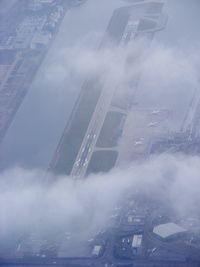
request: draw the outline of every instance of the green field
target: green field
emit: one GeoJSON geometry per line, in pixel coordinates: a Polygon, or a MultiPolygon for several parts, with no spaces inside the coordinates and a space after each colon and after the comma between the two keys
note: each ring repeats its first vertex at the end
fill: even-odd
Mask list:
{"type": "Polygon", "coordinates": [[[108,112],[107,116],[106,117],[97,142],[97,146],[100,147],[106,148],[107,147],[114,147],[116,146],[118,142],[118,138],[120,137],[123,126],[125,119],[126,116],[124,114],[117,112],[108,112]]]}
{"type": "Polygon", "coordinates": [[[117,151],[111,150],[104,150],[100,151],[97,151],[93,153],[87,171],[87,175],[88,175],[92,173],[107,172],[112,169],[115,165],[117,159],[118,153],[117,151]]]}

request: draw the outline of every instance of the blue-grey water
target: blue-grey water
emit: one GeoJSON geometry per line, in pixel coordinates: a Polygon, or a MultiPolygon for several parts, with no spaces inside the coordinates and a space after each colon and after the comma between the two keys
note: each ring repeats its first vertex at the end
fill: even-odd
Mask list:
{"type": "MultiPolygon", "coordinates": [[[[42,63],[34,80],[4,139],[0,153],[0,164],[1,168],[6,168],[18,165],[27,168],[47,168],[55,150],[71,112],[84,78],[84,76],[78,77],[70,77],[75,74],[65,73],[65,65],[70,66],[70,62],[65,58],[69,55],[69,61],[73,59],[70,56],[70,51],[74,52],[74,47],[78,50],[79,46],[95,43],[105,31],[110,18],[114,9],[124,4],[121,0],[89,0],[81,6],[72,9],[68,11],[60,27],[59,32],[43,63],[42,63]],[[63,65],[63,56],[65,57],[64,66],[63,65]]],[[[67,73],[71,67],[66,68],[67,73]]]]}

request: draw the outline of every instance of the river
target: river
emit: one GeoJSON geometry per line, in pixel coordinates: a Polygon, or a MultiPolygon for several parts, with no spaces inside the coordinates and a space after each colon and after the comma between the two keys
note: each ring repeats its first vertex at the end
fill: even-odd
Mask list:
{"type": "Polygon", "coordinates": [[[72,77],[75,75],[70,73],[70,60],[72,60],[71,53],[79,52],[82,46],[91,45],[94,47],[98,42],[105,31],[114,9],[123,5],[124,2],[117,0],[88,0],[86,3],[78,7],[70,9],[66,14],[60,27],[59,32],[45,59],[39,69],[36,76],[11,125],[3,141],[0,154],[0,168],[4,169],[16,166],[27,168],[39,168],[43,169],[47,168],[55,150],[68,119],[84,79],[84,74],[79,77],[72,77]]]}

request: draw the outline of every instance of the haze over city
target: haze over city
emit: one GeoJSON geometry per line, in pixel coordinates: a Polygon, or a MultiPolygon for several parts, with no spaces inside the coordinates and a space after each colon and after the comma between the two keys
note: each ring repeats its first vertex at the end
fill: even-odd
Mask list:
{"type": "Polygon", "coordinates": [[[142,0],[138,1],[102,0],[71,1],[53,0],[6,1],[2,0],[0,6],[2,21],[0,28],[0,99],[1,103],[0,120],[0,266],[28,266],[32,264],[40,266],[54,265],[61,266],[200,266],[200,218],[199,214],[200,160],[199,154],[200,126],[199,107],[200,85],[199,74],[200,50],[198,30],[200,23],[199,13],[200,3],[196,0],[142,0]]]}

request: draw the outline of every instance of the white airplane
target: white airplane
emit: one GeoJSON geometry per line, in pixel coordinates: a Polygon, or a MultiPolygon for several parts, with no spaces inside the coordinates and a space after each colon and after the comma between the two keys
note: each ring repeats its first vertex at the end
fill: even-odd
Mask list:
{"type": "Polygon", "coordinates": [[[160,113],[160,110],[154,110],[150,113],[153,115],[156,115],[160,113]]]}
{"type": "Polygon", "coordinates": [[[140,145],[144,144],[143,143],[142,141],[135,141],[135,146],[140,145]]]}
{"type": "Polygon", "coordinates": [[[148,124],[148,127],[156,127],[158,124],[158,122],[152,122],[148,124]]]}

